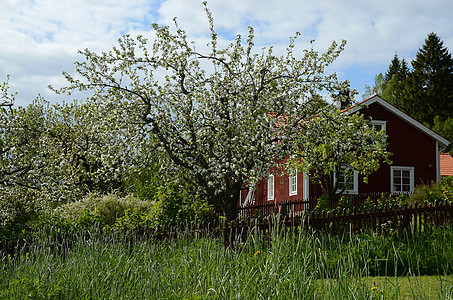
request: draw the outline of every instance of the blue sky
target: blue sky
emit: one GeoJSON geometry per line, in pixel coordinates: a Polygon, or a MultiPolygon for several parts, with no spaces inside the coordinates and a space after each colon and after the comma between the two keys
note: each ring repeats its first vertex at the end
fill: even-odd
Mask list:
{"type": "MultiPolygon", "coordinates": [[[[276,49],[283,48],[288,44],[288,38],[298,31],[302,34],[298,40],[297,49],[301,51],[307,47],[310,40],[315,39],[314,48],[322,53],[333,41],[347,40],[346,49],[329,70],[336,72],[341,80],[351,80],[351,86],[363,93],[365,85],[372,85],[374,76],[380,72],[385,72],[395,53],[409,61],[413,59],[429,33],[436,32],[448,49],[453,50],[453,0],[383,0],[379,1],[359,0],[282,0],[278,1],[260,0],[211,0],[208,5],[214,17],[216,29],[225,42],[239,34],[246,35],[248,25],[254,26],[257,48],[274,45],[276,49]]],[[[1,0],[0,8],[0,81],[4,81],[7,75],[11,75],[11,91],[18,92],[17,105],[28,105],[39,93],[51,102],[72,100],[55,94],[47,89],[48,84],[58,87],[66,84],[61,74],[62,70],[74,73],[74,61],[84,59],[76,51],[87,48],[97,52],[110,50],[122,34],[128,33],[134,36],[140,34],[152,38],[151,23],[156,22],[162,25],[171,25],[174,17],[178,17],[178,23],[198,45],[205,45],[209,34],[209,26],[200,0],[127,0],[1,0]]],[[[357,100],[362,99],[359,93],[357,100]]]]}

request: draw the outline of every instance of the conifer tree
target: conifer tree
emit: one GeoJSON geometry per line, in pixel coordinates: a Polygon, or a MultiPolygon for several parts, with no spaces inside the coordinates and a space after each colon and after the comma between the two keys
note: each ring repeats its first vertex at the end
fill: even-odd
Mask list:
{"type": "Polygon", "coordinates": [[[432,126],[434,118],[437,114],[441,119],[445,119],[452,115],[453,107],[453,61],[447,48],[443,46],[441,39],[434,33],[430,33],[425,41],[425,44],[418,51],[415,58],[412,62],[413,71],[409,74],[401,105],[404,111],[419,121],[432,126]]]}
{"type": "Polygon", "coordinates": [[[385,75],[381,73],[374,77],[375,82],[373,88],[366,86],[366,92],[363,98],[367,98],[375,94],[377,94],[396,107],[401,109],[401,101],[406,84],[407,78],[410,72],[407,63],[405,59],[400,60],[397,54],[395,54],[394,58],[393,58],[385,75]]]}
{"type": "Polygon", "coordinates": [[[386,83],[392,79],[393,75],[399,74],[402,68],[403,61],[405,65],[406,64],[404,60],[400,60],[397,54],[396,53],[394,57],[392,60],[386,73],[384,78],[386,83]]]}

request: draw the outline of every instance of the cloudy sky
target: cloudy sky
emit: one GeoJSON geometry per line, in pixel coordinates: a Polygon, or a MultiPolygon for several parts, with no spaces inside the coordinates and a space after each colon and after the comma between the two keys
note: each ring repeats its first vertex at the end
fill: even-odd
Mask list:
{"type": "MultiPolygon", "coordinates": [[[[314,48],[322,53],[333,41],[347,40],[346,49],[332,67],[341,80],[350,79],[352,87],[363,93],[365,85],[372,85],[374,76],[386,70],[395,53],[409,61],[413,59],[417,51],[423,44],[429,32],[436,32],[449,50],[453,50],[453,1],[449,0],[318,0],[314,1],[304,0],[210,0],[208,5],[214,17],[216,29],[223,39],[233,39],[238,33],[245,35],[249,25],[255,28],[256,45],[283,47],[288,44],[288,38],[298,31],[302,34],[299,40],[298,48],[301,52],[311,39],[315,39],[314,48]]],[[[207,20],[200,0],[38,0],[0,0],[0,82],[4,81],[7,75],[11,75],[11,91],[18,91],[17,105],[27,105],[39,94],[52,102],[65,100],[47,89],[47,85],[62,86],[66,83],[60,73],[64,70],[74,74],[74,61],[84,59],[76,51],[87,48],[97,52],[110,50],[121,35],[129,33],[133,36],[140,34],[151,37],[151,23],[156,22],[162,25],[171,25],[174,17],[178,17],[178,22],[192,39],[204,44],[209,33],[207,20]]]]}

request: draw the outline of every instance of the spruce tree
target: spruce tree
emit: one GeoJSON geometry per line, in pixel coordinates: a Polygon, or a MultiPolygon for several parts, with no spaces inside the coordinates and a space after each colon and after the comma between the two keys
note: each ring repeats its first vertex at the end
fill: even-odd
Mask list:
{"type": "Polygon", "coordinates": [[[374,77],[375,82],[373,88],[366,86],[365,89],[364,99],[376,94],[380,95],[384,99],[396,107],[401,109],[401,101],[406,84],[406,80],[410,72],[407,63],[405,59],[400,60],[396,53],[390,64],[388,69],[384,75],[381,73],[374,77]]]}
{"type": "Polygon", "coordinates": [[[401,105],[401,108],[412,117],[432,127],[434,118],[437,114],[441,119],[445,119],[452,115],[453,107],[453,61],[450,54],[439,37],[434,33],[430,33],[425,41],[425,44],[418,51],[415,58],[412,62],[413,71],[409,74],[401,105]]]}
{"type": "Polygon", "coordinates": [[[392,60],[386,73],[384,78],[386,83],[392,79],[393,75],[399,74],[400,71],[402,67],[402,60],[401,62],[397,54],[396,53],[394,57],[392,60]]]}

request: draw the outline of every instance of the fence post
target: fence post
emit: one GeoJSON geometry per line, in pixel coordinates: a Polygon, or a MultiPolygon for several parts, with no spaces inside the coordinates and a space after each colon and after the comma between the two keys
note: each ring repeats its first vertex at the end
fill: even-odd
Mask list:
{"type": "Polygon", "coordinates": [[[333,209],[331,217],[332,223],[331,221],[332,225],[332,233],[335,234],[336,234],[337,230],[337,226],[336,222],[337,224],[336,211],[334,210],[333,209]]]}
{"type": "Polygon", "coordinates": [[[225,221],[224,226],[224,248],[227,248],[228,244],[227,246],[228,242],[228,222],[225,221]]]}

